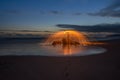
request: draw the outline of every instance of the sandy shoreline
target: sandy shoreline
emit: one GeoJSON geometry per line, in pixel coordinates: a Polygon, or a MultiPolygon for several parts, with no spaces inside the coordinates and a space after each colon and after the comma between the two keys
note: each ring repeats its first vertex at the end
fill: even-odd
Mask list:
{"type": "Polygon", "coordinates": [[[102,54],[88,56],[76,57],[54,57],[36,56],[0,56],[0,80],[119,80],[120,78],[119,76],[120,72],[120,62],[119,64],[120,58],[120,53],[119,49],[120,41],[118,40],[116,41],[109,41],[107,45],[103,45],[102,47],[106,48],[108,51],[102,54]]]}

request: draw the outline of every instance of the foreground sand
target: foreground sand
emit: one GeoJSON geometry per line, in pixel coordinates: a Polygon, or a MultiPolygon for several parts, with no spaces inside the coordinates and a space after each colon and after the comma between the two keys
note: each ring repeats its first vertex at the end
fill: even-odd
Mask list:
{"type": "Polygon", "coordinates": [[[79,57],[53,57],[35,56],[1,56],[0,59],[0,80],[120,80],[120,47],[119,49],[120,44],[119,40],[115,40],[117,41],[109,41],[107,45],[103,45],[102,47],[106,48],[108,51],[102,54],[96,55],[87,56],[79,57]]]}

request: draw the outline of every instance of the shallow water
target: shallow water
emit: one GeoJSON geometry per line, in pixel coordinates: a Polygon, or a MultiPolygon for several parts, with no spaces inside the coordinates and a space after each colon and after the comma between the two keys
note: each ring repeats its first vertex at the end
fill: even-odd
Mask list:
{"type": "Polygon", "coordinates": [[[48,56],[81,56],[92,55],[104,53],[106,50],[106,49],[99,47],[90,46],[88,47],[73,47],[68,50],[69,49],[63,49],[61,46],[55,47],[48,45],[44,45],[40,42],[36,41],[35,42],[31,42],[17,41],[19,42],[15,41],[12,42],[8,41],[10,42],[5,42],[0,44],[0,53],[1,57],[3,55],[19,55],[17,56],[22,55],[33,55],[48,56]]]}

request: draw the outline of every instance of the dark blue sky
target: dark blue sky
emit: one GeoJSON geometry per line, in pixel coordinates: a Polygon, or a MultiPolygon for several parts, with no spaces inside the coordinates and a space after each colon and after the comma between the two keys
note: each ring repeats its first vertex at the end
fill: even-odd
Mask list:
{"type": "Polygon", "coordinates": [[[59,29],[55,26],[58,24],[65,24],[84,25],[93,25],[105,23],[119,23],[120,21],[120,1],[118,0],[0,0],[0,29],[9,29],[32,30],[54,30],[52,31],[59,29]]]}

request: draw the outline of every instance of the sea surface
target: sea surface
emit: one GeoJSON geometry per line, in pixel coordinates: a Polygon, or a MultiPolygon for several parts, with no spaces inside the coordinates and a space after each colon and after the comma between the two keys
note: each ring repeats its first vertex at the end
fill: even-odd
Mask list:
{"type": "MultiPolygon", "coordinates": [[[[104,53],[106,50],[107,52],[107,50],[101,47],[97,46],[93,47],[95,46],[81,47],[73,47],[69,49],[66,48],[62,48],[61,46],[54,47],[50,45],[44,45],[44,43],[45,39],[39,38],[0,38],[0,56],[13,55],[19,55],[17,56],[24,55],[33,55],[48,56],[63,56],[68,55],[72,56],[70,55],[75,56],[83,56],[97,54],[104,53]],[[67,54],[68,53],[70,54],[67,54]]],[[[96,41],[107,41],[116,39],[120,39],[120,38],[119,34],[118,36],[113,36],[101,38],[95,38],[96,41]]]]}
{"type": "Polygon", "coordinates": [[[104,53],[106,50],[98,46],[98,47],[91,46],[89,47],[74,47],[67,49],[69,48],[62,48],[61,46],[57,46],[55,47],[51,45],[44,45],[44,39],[1,39],[0,42],[0,56],[7,56],[11,55],[9,56],[14,55],[20,56],[23,55],[21,56],[26,55],[33,55],[48,56],[83,56],[87,55],[96,54],[104,53]]]}

